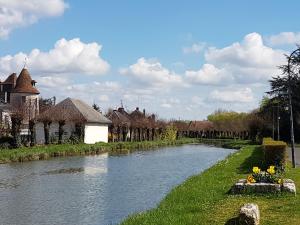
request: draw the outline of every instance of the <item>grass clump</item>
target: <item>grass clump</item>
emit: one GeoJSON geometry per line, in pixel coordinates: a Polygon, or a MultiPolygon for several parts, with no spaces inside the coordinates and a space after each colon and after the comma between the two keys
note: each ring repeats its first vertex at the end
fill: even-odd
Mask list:
{"type": "MultiPolygon", "coordinates": [[[[261,166],[263,159],[263,152],[261,146],[253,146],[246,146],[241,150],[223,160],[201,174],[191,177],[185,182],[172,190],[160,204],[156,208],[149,211],[131,216],[124,221],[121,225],[152,225],[156,224],[163,225],[194,225],[231,224],[235,224],[239,209],[243,204],[251,202],[258,204],[261,212],[261,224],[264,225],[270,224],[275,225],[284,224],[299,225],[300,217],[300,200],[299,196],[282,194],[274,195],[230,195],[228,192],[233,184],[239,179],[244,177],[251,172],[253,166],[261,166]]],[[[294,180],[298,189],[300,182],[300,170],[287,167],[285,176],[294,180]]]]}
{"type": "Polygon", "coordinates": [[[21,162],[31,161],[36,160],[44,160],[53,157],[69,156],[82,155],[92,155],[105,153],[107,152],[111,154],[126,154],[138,150],[144,150],[153,149],[166,146],[177,145],[192,143],[197,143],[199,140],[192,138],[183,138],[178,140],[164,140],[137,142],[126,142],[104,143],[97,143],[92,145],[80,143],[78,144],[55,144],[43,146],[27,147],[23,147],[16,149],[0,149],[0,163],[21,162]]]}
{"type": "Polygon", "coordinates": [[[246,145],[252,145],[257,143],[254,143],[250,140],[232,139],[200,139],[199,141],[204,144],[217,146],[220,147],[234,149],[239,149],[246,145]]]}

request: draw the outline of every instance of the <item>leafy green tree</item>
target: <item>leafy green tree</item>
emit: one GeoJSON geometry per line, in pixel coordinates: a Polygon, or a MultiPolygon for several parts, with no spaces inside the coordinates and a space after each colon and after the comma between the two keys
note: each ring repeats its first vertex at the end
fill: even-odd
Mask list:
{"type": "Polygon", "coordinates": [[[212,114],[211,114],[207,117],[209,121],[213,122],[214,126],[217,130],[226,131],[230,130],[231,131],[235,131],[239,132],[240,131],[244,131],[248,129],[247,125],[247,121],[248,113],[241,113],[219,109],[212,114]]]}
{"type": "MultiPolygon", "coordinates": [[[[274,77],[270,80],[271,89],[268,93],[270,97],[270,103],[266,105],[261,109],[262,113],[266,115],[274,104],[279,106],[280,114],[280,126],[281,130],[289,131],[290,122],[289,121],[288,103],[289,101],[288,91],[290,87],[290,89],[292,98],[293,110],[295,125],[295,139],[299,141],[300,139],[300,130],[299,126],[300,122],[300,77],[300,73],[299,69],[295,70],[291,72],[289,77],[288,64],[279,67],[281,74],[274,77]]],[[[300,68],[300,56],[296,55],[290,62],[290,66],[295,66],[296,68],[300,68]]],[[[290,132],[282,132],[282,140],[290,140],[290,132]]],[[[287,60],[290,58],[287,56],[287,60]]],[[[298,49],[300,50],[299,46],[298,49]]]]}

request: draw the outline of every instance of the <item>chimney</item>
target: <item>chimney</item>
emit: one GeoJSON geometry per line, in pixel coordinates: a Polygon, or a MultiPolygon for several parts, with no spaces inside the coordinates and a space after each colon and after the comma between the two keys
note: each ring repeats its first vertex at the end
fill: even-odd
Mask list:
{"type": "Polygon", "coordinates": [[[136,111],[139,111],[139,107],[136,107],[136,111]]]}
{"type": "Polygon", "coordinates": [[[143,110],[143,114],[145,117],[146,113],[145,109],[143,109],[143,110]]]}

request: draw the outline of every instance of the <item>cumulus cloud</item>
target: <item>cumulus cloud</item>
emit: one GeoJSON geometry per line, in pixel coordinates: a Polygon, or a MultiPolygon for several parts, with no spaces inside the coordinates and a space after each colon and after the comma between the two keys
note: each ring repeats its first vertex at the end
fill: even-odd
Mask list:
{"type": "Polygon", "coordinates": [[[47,96],[51,96],[55,95],[60,100],[61,100],[67,97],[72,97],[81,99],[90,104],[94,101],[100,102],[105,105],[110,106],[111,102],[109,102],[111,98],[115,100],[119,97],[118,93],[122,92],[122,88],[118,82],[109,81],[99,82],[94,81],[89,83],[79,84],[71,84],[67,82],[65,85],[57,85],[51,88],[44,88],[44,86],[41,86],[42,92],[41,90],[42,95],[47,94],[47,96]]]}
{"type": "Polygon", "coordinates": [[[278,46],[289,45],[293,45],[300,44],[300,32],[281,32],[281,33],[274,35],[272,35],[266,38],[268,44],[272,46],[278,46]]]}
{"type": "Polygon", "coordinates": [[[182,50],[184,54],[196,53],[197,54],[203,51],[206,46],[206,43],[202,42],[200,43],[195,43],[188,47],[183,47],[182,50]]]}
{"type": "Polygon", "coordinates": [[[183,80],[181,76],[173,72],[162,66],[162,64],[158,61],[154,59],[151,59],[139,58],[135,64],[131,65],[127,68],[124,68],[120,69],[120,73],[124,75],[127,75],[133,78],[134,80],[147,85],[157,87],[161,87],[182,86],[183,84],[183,80]]]}
{"type": "Polygon", "coordinates": [[[54,88],[58,86],[64,86],[69,84],[70,80],[68,78],[59,76],[44,76],[42,77],[37,77],[36,81],[38,82],[39,87],[46,88],[54,88]]]}
{"type": "Polygon", "coordinates": [[[217,85],[229,83],[232,79],[232,78],[231,74],[226,74],[226,70],[225,72],[224,69],[220,69],[216,67],[212,64],[204,64],[200,70],[196,71],[189,70],[185,72],[185,75],[187,79],[190,83],[205,85],[217,85]]]}
{"type": "Polygon", "coordinates": [[[68,5],[64,0],[21,0],[0,0],[0,38],[7,38],[11,31],[19,27],[23,27],[37,22],[40,18],[53,17],[59,16],[63,14],[68,5]]]}
{"type": "Polygon", "coordinates": [[[211,99],[219,102],[230,103],[249,103],[254,101],[254,97],[253,94],[252,89],[248,88],[238,88],[240,89],[232,90],[215,90],[210,93],[210,95],[211,99]]]}
{"type": "Polygon", "coordinates": [[[110,67],[108,63],[100,57],[102,46],[97,43],[82,43],[79,38],[77,38],[70,40],[62,39],[56,41],[54,48],[46,52],[44,52],[38,49],[34,49],[28,54],[21,52],[14,55],[7,55],[0,58],[0,72],[6,74],[19,71],[23,67],[25,58],[27,59],[27,65],[32,73],[47,74],[69,74],[71,73],[93,75],[98,75],[106,73],[110,67]]]}
{"type": "Polygon", "coordinates": [[[284,51],[268,47],[264,43],[261,35],[257,33],[250,33],[244,37],[243,42],[237,42],[223,48],[210,47],[205,53],[205,63],[199,71],[187,71],[186,74],[187,78],[193,83],[195,82],[199,84],[210,84],[214,85],[219,84],[238,83],[243,84],[265,82],[278,73],[278,66],[285,63],[284,51]]]}

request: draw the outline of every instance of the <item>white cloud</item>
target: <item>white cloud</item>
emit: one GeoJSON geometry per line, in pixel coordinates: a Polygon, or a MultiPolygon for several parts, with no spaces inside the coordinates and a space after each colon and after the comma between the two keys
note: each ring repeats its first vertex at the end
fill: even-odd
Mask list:
{"type": "Polygon", "coordinates": [[[185,76],[189,79],[190,83],[206,84],[211,84],[213,85],[220,84],[224,85],[236,83],[243,84],[266,82],[270,78],[278,73],[278,66],[285,63],[284,51],[270,48],[263,43],[263,40],[261,35],[257,33],[250,33],[244,37],[243,41],[234,43],[226,47],[218,49],[219,48],[211,47],[205,52],[205,63],[199,71],[187,71],[185,76]]]}
{"type": "Polygon", "coordinates": [[[190,83],[205,85],[217,85],[229,83],[232,79],[231,74],[226,74],[226,72],[224,69],[220,69],[216,68],[213,64],[204,64],[201,69],[197,71],[193,71],[189,70],[185,72],[185,75],[187,79],[190,83]]]}
{"type": "Polygon", "coordinates": [[[221,66],[236,65],[234,66],[253,68],[272,68],[278,66],[282,61],[285,57],[283,55],[283,51],[273,49],[264,45],[263,40],[261,35],[257,33],[250,33],[244,37],[244,40],[240,43],[234,43],[227,47],[221,49],[213,48],[209,48],[205,55],[206,61],[213,63],[216,65],[221,66]]]}
{"type": "Polygon", "coordinates": [[[131,77],[136,81],[150,86],[162,88],[162,87],[181,86],[183,85],[183,80],[181,76],[169,70],[162,66],[162,64],[158,61],[154,59],[151,59],[139,58],[135,64],[131,65],[127,68],[124,68],[120,69],[120,73],[124,75],[127,75],[131,77]]]}
{"type": "Polygon", "coordinates": [[[281,32],[281,33],[274,35],[272,35],[268,37],[266,37],[267,43],[271,45],[272,46],[278,46],[289,45],[293,45],[300,44],[300,32],[281,32]]]}
{"type": "Polygon", "coordinates": [[[65,77],[57,76],[45,76],[41,77],[37,77],[37,79],[36,79],[38,83],[39,87],[46,88],[54,88],[58,86],[64,86],[69,84],[70,80],[65,77]]]}
{"type": "Polygon", "coordinates": [[[204,98],[202,97],[196,96],[192,96],[191,101],[192,104],[189,106],[192,108],[196,106],[201,106],[206,107],[207,105],[207,103],[206,103],[204,98]]]}
{"type": "Polygon", "coordinates": [[[106,73],[110,67],[108,63],[100,57],[100,53],[102,46],[97,43],[82,43],[79,38],[68,40],[62,38],[56,42],[54,48],[47,52],[43,52],[38,49],[34,49],[28,54],[20,52],[13,56],[7,55],[0,58],[0,72],[5,74],[20,71],[24,64],[25,57],[27,60],[27,66],[32,73],[45,74],[68,74],[73,73],[77,74],[98,75],[106,73]]]}
{"type": "Polygon", "coordinates": [[[238,88],[240,89],[232,90],[215,90],[210,93],[210,95],[211,99],[219,102],[232,103],[249,103],[254,101],[254,97],[253,94],[252,89],[248,88],[238,88]]]}
{"type": "Polygon", "coordinates": [[[172,105],[169,103],[163,103],[159,105],[162,107],[165,108],[172,108],[172,105]]]}
{"type": "MultiPolygon", "coordinates": [[[[119,95],[122,91],[122,88],[119,83],[111,81],[97,82],[92,82],[81,84],[70,84],[70,81],[66,81],[66,83],[61,85],[57,84],[54,86],[49,88],[44,86],[45,85],[38,86],[42,96],[47,97],[56,96],[59,101],[68,97],[78,98],[81,99],[91,105],[93,102],[101,102],[101,109],[105,105],[107,108],[113,105],[114,103],[119,102],[119,95]]],[[[51,77],[52,82],[53,77],[51,77]]],[[[61,82],[64,83],[64,81],[61,82]]]]}
{"type": "Polygon", "coordinates": [[[198,43],[195,43],[188,47],[183,47],[182,50],[184,54],[196,53],[197,54],[203,51],[206,46],[206,43],[202,42],[198,43]]]}
{"type": "Polygon", "coordinates": [[[69,5],[63,1],[65,0],[0,0],[0,38],[7,38],[11,31],[19,27],[23,27],[37,22],[39,19],[49,17],[54,17],[62,15],[68,6],[69,5]]]}
{"type": "Polygon", "coordinates": [[[108,102],[109,100],[109,99],[108,95],[104,94],[103,94],[99,96],[98,99],[100,102],[108,102]]]}

